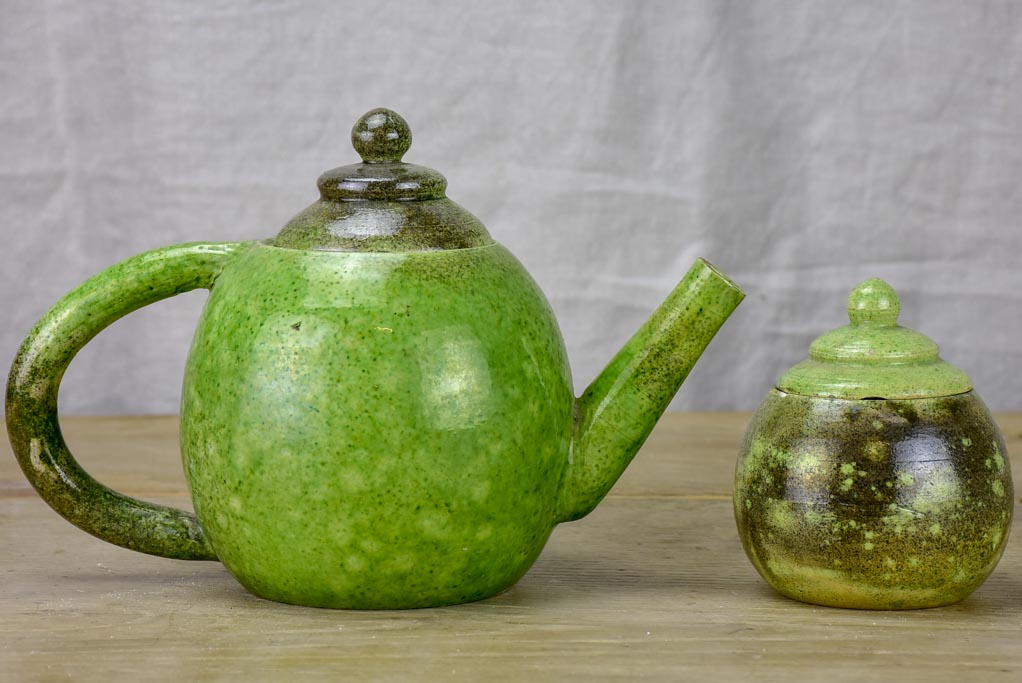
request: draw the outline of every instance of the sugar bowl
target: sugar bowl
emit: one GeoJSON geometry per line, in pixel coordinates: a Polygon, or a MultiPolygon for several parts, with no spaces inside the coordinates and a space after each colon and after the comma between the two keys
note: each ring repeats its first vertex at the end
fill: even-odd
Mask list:
{"type": "Polygon", "coordinates": [[[768,394],[749,425],[736,468],[734,508],[741,540],[751,561],[763,578],[781,594],[805,602],[841,607],[872,609],[911,609],[946,605],[964,599],[991,574],[1005,547],[1014,508],[1012,481],[1004,440],[967,374],[940,358],[937,345],[924,335],[896,324],[900,305],[894,290],[880,279],[869,279],[855,288],[848,299],[849,325],[821,335],[810,346],[810,358],[791,368],[768,394]]]}

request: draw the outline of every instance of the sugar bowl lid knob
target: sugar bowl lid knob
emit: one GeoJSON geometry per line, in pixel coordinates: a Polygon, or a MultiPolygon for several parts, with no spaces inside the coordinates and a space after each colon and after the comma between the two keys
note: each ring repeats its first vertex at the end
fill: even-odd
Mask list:
{"type": "Polygon", "coordinates": [[[885,326],[896,326],[900,310],[900,302],[893,288],[886,282],[878,278],[871,278],[864,281],[854,288],[848,297],[847,310],[851,325],[874,324],[885,326]]]}

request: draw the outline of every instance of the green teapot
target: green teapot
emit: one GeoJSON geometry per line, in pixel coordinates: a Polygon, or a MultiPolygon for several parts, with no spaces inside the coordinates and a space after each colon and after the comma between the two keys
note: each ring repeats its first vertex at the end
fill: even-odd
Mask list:
{"type": "Polygon", "coordinates": [[[585,516],[605,496],[646,438],[700,354],[744,296],[736,284],[701,259],[582,395],[575,399],[563,341],[545,297],[521,265],[469,212],[445,197],[446,179],[434,170],[400,162],[412,139],[406,121],[387,109],[367,112],[354,126],[351,139],[364,162],[327,171],[317,180],[321,198],[292,219],[274,239],[239,243],[193,243],[158,249],[128,259],[89,279],[55,305],[33,328],[14,361],[7,388],[7,424],[11,442],[25,475],[48,504],[79,528],[122,547],[169,558],[219,560],[251,593],[276,601],[313,606],[360,609],[409,608],[455,604],[493,596],[514,584],[536,559],[555,525],[585,516]],[[183,383],[180,444],[195,514],[134,499],[95,482],[73,459],[58,426],[57,397],[61,377],[77,351],[111,322],[147,304],[196,288],[211,290],[190,351],[183,383]]]}

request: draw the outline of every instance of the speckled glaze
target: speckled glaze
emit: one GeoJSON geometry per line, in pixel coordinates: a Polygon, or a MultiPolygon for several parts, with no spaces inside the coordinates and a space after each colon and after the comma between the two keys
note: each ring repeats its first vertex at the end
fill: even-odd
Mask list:
{"type": "Polygon", "coordinates": [[[23,342],[7,387],[7,420],[12,446],[28,479],[51,506],[82,529],[111,542],[143,552],[184,559],[219,559],[252,593],[279,601],[325,607],[369,609],[435,606],[482,599],[507,588],[530,567],[556,524],[584,516],[601,500],[632,459],[703,350],[744,296],[735,284],[701,259],[579,398],[574,398],[563,342],[545,297],[515,258],[464,211],[445,198],[433,171],[421,172],[399,161],[411,138],[393,112],[373,110],[352,131],[365,163],[328,172],[309,220],[291,221],[274,241],[181,245],[138,255],[91,278],[56,304],[23,342]],[[97,483],[76,464],[59,432],[56,397],[61,376],[76,352],[110,322],[148,303],[197,287],[211,290],[187,361],[181,411],[181,449],[196,515],[129,498],[97,483]],[[340,216],[367,215],[367,230],[354,230],[340,216]]]}
{"type": "Polygon", "coordinates": [[[734,487],[734,510],[742,543],[756,570],[780,593],[801,601],[839,607],[871,609],[909,609],[947,605],[967,597],[993,571],[1005,547],[1013,512],[1012,480],[1004,442],[986,407],[974,390],[950,395],[919,396],[949,386],[972,386],[965,374],[938,359],[936,344],[919,334],[896,326],[898,300],[886,283],[872,279],[855,288],[849,300],[851,326],[822,335],[813,345],[812,358],[788,372],[755,413],[739,456],[734,487]],[[825,395],[804,395],[783,390],[791,386],[825,395]],[[909,372],[912,367],[921,369],[921,377],[909,372]]]}
{"type": "Polygon", "coordinates": [[[274,245],[294,249],[333,251],[392,252],[462,249],[493,244],[492,239],[480,221],[468,211],[445,196],[446,178],[434,169],[406,163],[401,160],[413,141],[407,121],[388,109],[374,109],[362,116],[353,127],[351,134],[352,145],[362,158],[362,163],[346,165],[324,172],[317,180],[320,198],[289,221],[275,238],[274,245]]]}
{"type": "Polygon", "coordinates": [[[57,399],[61,378],[76,353],[96,335],[119,318],[145,305],[194,289],[212,287],[219,273],[241,245],[192,243],[166,247],[134,256],[90,278],[55,304],[30,331],[13,361],[6,389],[6,427],[13,450],[26,477],[41,496],[54,510],[83,530],[112,543],[141,552],[180,559],[211,560],[216,558],[194,514],[134,499],[114,491],[96,481],[78,465],[65,443],[59,426],[57,399]]]}
{"type": "Polygon", "coordinates": [[[412,607],[477,600],[507,588],[529,568],[553,528],[571,434],[573,401],[567,358],[544,297],[504,247],[402,254],[345,254],[291,250],[256,244],[222,272],[198,327],[185,375],[180,442],[197,515],[218,557],[242,584],[258,595],[290,603],[359,608],[412,607]]]}
{"type": "Polygon", "coordinates": [[[856,286],[849,295],[847,306],[849,325],[825,333],[811,343],[808,359],[789,369],[778,381],[777,388],[786,393],[853,399],[876,398],[903,399],[953,395],[970,391],[973,385],[966,373],[941,359],[937,344],[923,334],[897,324],[900,308],[899,298],[888,283],[872,277],[856,286]]]}
{"type": "Polygon", "coordinates": [[[734,496],[735,513],[743,546],[759,573],[781,594],[807,602],[842,607],[881,609],[923,608],[950,604],[965,598],[987,578],[1001,557],[1008,536],[1013,510],[1012,481],[1004,443],[981,399],[974,393],[929,399],[860,401],[789,395],[773,390],[759,409],[748,430],[737,468],[734,496]]]}

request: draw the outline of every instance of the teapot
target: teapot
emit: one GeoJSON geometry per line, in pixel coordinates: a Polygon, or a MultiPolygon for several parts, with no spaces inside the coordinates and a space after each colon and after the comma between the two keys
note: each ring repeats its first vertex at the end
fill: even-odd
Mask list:
{"type": "Polygon", "coordinates": [[[513,585],[536,559],[556,524],[582,518],[598,504],[628,465],[706,346],[745,295],[731,280],[701,258],[579,398],[575,398],[563,341],[547,300],[523,267],[469,212],[446,197],[446,179],[435,170],[401,162],[412,141],[408,124],[392,110],[375,109],[358,119],[351,140],[364,162],[327,171],[317,180],[321,198],[297,215],[273,239],[232,243],[190,243],[147,251],[102,271],[65,296],[33,327],[14,360],[7,387],[6,417],[9,437],[23,472],[44,500],[71,523],[103,540],[137,551],[170,558],[220,561],[245,588],[263,598],[300,605],[357,609],[411,608],[455,604],[491,597],[513,585]],[[210,290],[187,360],[181,399],[180,449],[195,514],[127,497],[95,481],[75,461],[58,428],[57,396],[62,375],[77,352],[107,325],[142,306],[198,287],[210,290]]]}
{"type": "Polygon", "coordinates": [[[901,303],[891,286],[875,277],[857,285],[848,298],[849,325],[823,334],[810,345],[810,357],[785,373],[760,405],[749,425],[737,464],[733,500],[739,534],[747,554],[760,575],[781,594],[805,602],[831,606],[870,609],[907,609],[942,606],[962,600],[980,585],[994,569],[1005,547],[1013,514],[1012,480],[1004,439],[966,373],[941,359],[937,345],[925,335],[897,324],[901,303]]]}

